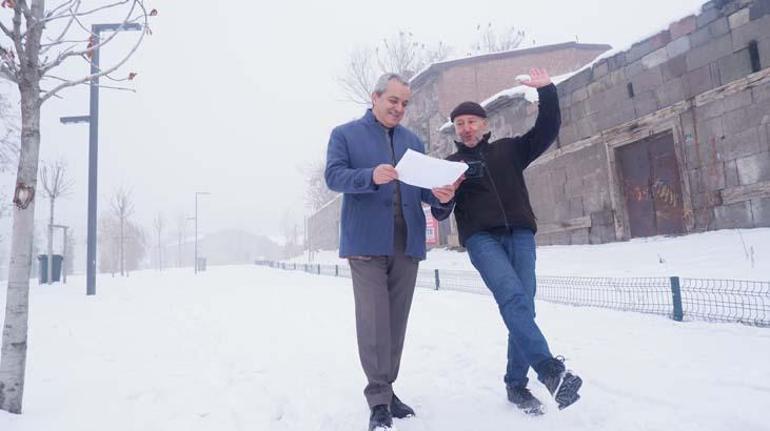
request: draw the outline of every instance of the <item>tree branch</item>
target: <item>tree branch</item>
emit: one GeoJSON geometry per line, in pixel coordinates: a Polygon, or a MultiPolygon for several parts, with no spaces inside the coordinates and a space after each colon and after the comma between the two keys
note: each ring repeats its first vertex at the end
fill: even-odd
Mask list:
{"type": "MultiPolygon", "coordinates": [[[[41,104],[61,90],[81,84],[109,74],[115,71],[128,61],[129,58],[137,51],[145,36],[146,31],[141,31],[140,36],[135,44],[127,55],[121,60],[111,67],[90,75],[78,80],[63,83],[42,95],[40,102],[41,104]]],[[[122,23],[126,24],[133,11],[137,4],[141,9],[142,15],[138,18],[143,18],[143,29],[148,29],[148,13],[142,1],[140,0],[135,0],[127,19],[122,23]]],[[[101,43],[90,49],[96,49],[100,46],[102,46],[115,36],[118,32],[114,32],[104,43],[101,43]]],[[[53,67],[47,67],[42,69],[42,76],[53,67]]],[[[59,64],[64,60],[62,59],[59,64]]]]}
{"type": "Polygon", "coordinates": [[[25,54],[24,48],[22,43],[21,28],[21,7],[19,3],[14,6],[13,29],[11,38],[14,44],[20,64],[23,58],[24,58],[25,54]]]}
{"type": "Polygon", "coordinates": [[[16,4],[19,6],[23,13],[28,23],[32,21],[32,13],[26,1],[27,0],[17,0],[16,4]]]}
{"type": "MultiPolygon", "coordinates": [[[[68,17],[84,17],[95,13],[100,11],[109,9],[126,4],[132,1],[136,2],[136,0],[120,0],[108,5],[101,6],[91,10],[82,12],[72,13],[62,13],[57,16],[53,16],[49,18],[46,18],[43,22],[46,24],[53,21],[63,18],[68,17]]],[[[78,0],[78,7],[80,3],[80,0],[78,0]]]]}
{"type": "MultiPolygon", "coordinates": [[[[45,44],[41,45],[41,55],[44,54],[54,46],[62,42],[71,27],[73,22],[75,21],[75,17],[71,15],[69,22],[65,26],[65,27],[57,38],[53,39],[51,44],[45,44]]],[[[70,7],[69,10],[72,14],[76,13],[79,8],[81,3],[80,0],[77,0],[74,10],[70,7]]],[[[70,2],[64,4],[69,4],[73,2],[69,1],[70,2]]]]}
{"type": "MultiPolygon", "coordinates": [[[[134,92],[135,94],[136,90],[135,89],[128,87],[111,86],[107,85],[100,84],[96,87],[103,89],[117,90],[134,92]]],[[[49,75],[42,79],[52,79],[57,80],[63,82],[69,82],[69,80],[60,77],[49,75]]],[[[118,82],[127,80],[128,78],[124,79],[111,79],[114,81],[118,82]]],[[[90,85],[90,82],[84,82],[77,85],[90,85]]]]}
{"type": "MultiPolygon", "coordinates": [[[[66,50],[59,54],[56,60],[49,64],[45,65],[41,68],[41,75],[45,75],[49,71],[63,63],[66,59],[71,57],[87,55],[95,50],[99,49],[109,43],[116,37],[118,32],[113,32],[109,36],[95,45],[87,47],[85,50],[75,51],[70,51],[66,50]]],[[[141,0],[133,0],[134,2],[129,10],[127,15],[121,24],[125,25],[142,17],[141,16],[136,18],[133,20],[130,19],[137,4],[142,8],[145,22],[145,29],[147,24],[147,13],[141,0]]],[[[93,38],[97,36],[80,21],[81,20],[74,15],[73,16],[74,21],[93,38]]],[[[118,4],[114,4],[110,7],[115,7],[116,5],[123,4],[129,0],[125,0],[118,4]]]]}
{"type": "MultiPolygon", "coordinates": [[[[81,2],[81,0],[67,0],[47,13],[45,19],[46,23],[60,11],[64,11],[65,8],[71,10],[71,3],[75,2],[79,5],[81,2]]],[[[67,12],[62,12],[63,15],[67,12]]]]}
{"type": "Polygon", "coordinates": [[[8,38],[13,39],[13,34],[11,30],[5,25],[0,21],[0,29],[8,38]]]}

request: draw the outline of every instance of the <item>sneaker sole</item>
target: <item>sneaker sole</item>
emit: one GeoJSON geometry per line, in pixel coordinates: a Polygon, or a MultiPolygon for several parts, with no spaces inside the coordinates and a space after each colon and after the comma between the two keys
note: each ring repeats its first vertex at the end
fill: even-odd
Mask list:
{"type": "Polygon", "coordinates": [[[521,412],[528,416],[533,417],[543,416],[545,413],[542,406],[538,406],[540,407],[527,408],[523,409],[519,409],[521,412]]]}
{"type": "Polygon", "coordinates": [[[556,401],[560,410],[561,410],[577,402],[580,398],[578,392],[582,384],[582,379],[568,372],[564,377],[558,389],[554,398],[556,401]]]}

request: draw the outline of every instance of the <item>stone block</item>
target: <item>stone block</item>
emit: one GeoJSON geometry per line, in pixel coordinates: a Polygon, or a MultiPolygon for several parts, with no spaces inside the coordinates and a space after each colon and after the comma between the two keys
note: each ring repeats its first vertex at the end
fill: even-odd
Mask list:
{"type": "Polygon", "coordinates": [[[720,83],[721,85],[725,85],[738,79],[744,78],[751,73],[751,64],[748,49],[744,49],[719,59],[717,63],[719,69],[720,83]]]}
{"type": "Polygon", "coordinates": [[[562,146],[565,146],[573,143],[578,140],[576,127],[573,122],[569,124],[561,127],[559,133],[559,139],[562,146]]]}
{"type": "Polygon", "coordinates": [[[745,108],[746,112],[746,128],[764,125],[770,123],[770,100],[765,100],[751,105],[745,108]]]}
{"type": "Polygon", "coordinates": [[[685,98],[691,98],[703,93],[714,88],[719,83],[718,74],[718,70],[717,66],[706,65],[698,69],[686,73],[682,78],[684,82],[684,94],[685,98]]]}
{"type": "Polygon", "coordinates": [[[666,46],[666,50],[669,59],[676,57],[685,53],[690,50],[690,39],[687,37],[681,37],[676,39],[670,43],[666,46]]]}
{"type": "Polygon", "coordinates": [[[741,185],[748,185],[760,182],[770,181],[770,153],[764,152],[736,160],[736,164],[738,172],[739,181],[741,185]]]}
{"type": "Polygon", "coordinates": [[[751,205],[751,210],[753,223],[753,227],[770,227],[770,198],[757,198],[750,201],[751,205]]]}
{"type": "Polygon", "coordinates": [[[770,14],[770,0],[755,0],[750,7],[750,19],[753,21],[763,16],[770,14]]]}
{"type": "Polygon", "coordinates": [[[589,236],[589,230],[590,229],[586,228],[579,229],[570,231],[570,245],[582,245],[590,243],[589,236]]]}
{"type": "Polygon", "coordinates": [[[690,49],[686,54],[687,70],[692,71],[696,70],[732,53],[733,52],[731,35],[727,34],[710,41],[703,45],[690,49]]]}
{"type": "Polygon", "coordinates": [[[738,175],[737,164],[735,160],[729,160],[724,163],[725,179],[725,184],[727,188],[736,187],[740,185],[739,179],[738,175]]]}
{"type": "Polygon", "coordinates": [[[572,102],[573,104],[585,100],[588,96],[588,95],[586,87],[580,87],[582,88],[575,89],[572,93],[572,102]]]}
{"type": "Polygon", "coordinates": [[[617,70],[624,68],[628,64],[626,59],[626,55],[625,51],[614,55],[608,59],[608,67],[611,72],[617,70]]]}
{"type": "Polygon", "coordinates": [[[750,126],[746,108],[741,108],[725,113],[721,120],[724,128],[724,132],[726,136],[737,134],[746,129],[750,126]]]}
{"type": "Polygon", "coordinates": [[[630,80],[633,84],[635,92],[641,93],[649,90],[653,90],[658,87],[663,83],[662,73],[660,66],[655,68],[646,70],[634,76],[630,80]]]}
{"type": "Polygon", "coordinates": [[[680,37],[688,34],[696,30],[697,26],[697,19],[695,15],[690,15],[676,22],[671,24],[669,27],[670,34],[672,39],[676,39],[680,37]]]}
{"type": "Polygon", "coordinates": [[[683,76],[687,72],[686,57],[683,55],[672,57],[672,58],[661,66],[661,71],[663,80],[666,81],[683,76]]]}
{"type": "Polygon", "coordinates": [[[595,80],[604,76],[609,72],[609,67],[607,59],[597,62],[593,67],[593,75],[595,80]]]}
{"type": "Polygon", "coordinates": [[[591,137],[595,135],[599,130],[596,123],[598,115],[592,114],[579,119],[575,123],[577,131],[578,139],[583,139],[591,137]]]}
{"type": "Polygon", "coordinates": [[[696,21],[698,29],[707,27],[709,24],[720,17],[719,11],[715,8],[707,8],[709,9],[702,10],[700,14],[697,16],[696,21]]]}
{"type": "Polygon", "coordinates": [[[731,30],[734,30],[750,22],[750,8],[743,8],[732,14],[728,16],[728,20],[731,30]]]}
{"type": "Polygon", "coordinates": [[[608,106],[596,120],[596,124],[599,131],[607,130],[633,120],[636,118],[636,112],[633,103],[628,103],[628,101],[623,101],[623,102],[613,105],[608,106]]]}
{"type": "Polygon", "coordinates": [[[750,201],[747,201],[730,205],[726,205],[715,207],[713,211],[714,217],[714,228],[719,229],[747,228],[752,227],[753,223],[751,217],[751,210],[750,201]]]}
{"type": "Polygon", "coordinates": [[[725,140],[719,142],[719,146],[720,152],[724,160],[733,160],[738,159],[762,152],[761,144],[759,137],[759,127],[755,127],[741,132],[734,135],[728,135],[725,140]]]}
{"type": "Polygon", "coordinates": [[[669,55],[667,50],[665,47],[654,51],[648,54],[641,59],[641,62],[644,67],[648,69],[654,68],[659,65],[665,62],[669,59],[669,55]]]}
{"type": "Polygon", "coordinates": [[[655,90],[656,97],[657,97],[660,108],[670,106],[685,99],[685,88],[683,78],[675,78],[670,80],[665,81],[660,87],[655,90]]]}
{"type": "Polygon", "coordinates": [[[636,114],[636,117],[642,117],[649,114],[657,111],[660,107],[658,104],[658,100],[655,94],[652,90],[649,90],[637,95],[633,99],[632,98],[636,114]]]}
{"type": "Polygon", "coordinates": [[[724,162],[716,161],[700,169],[700,178],[703,183],[703,189],[707,192],[722,190],[726,187],[726,180],[724,166],[724,162]]]}

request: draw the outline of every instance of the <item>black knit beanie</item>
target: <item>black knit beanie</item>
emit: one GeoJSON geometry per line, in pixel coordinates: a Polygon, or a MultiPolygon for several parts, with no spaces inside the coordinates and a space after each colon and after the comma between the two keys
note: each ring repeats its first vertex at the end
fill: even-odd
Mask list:
{"type": "Polygon", "coordinates": [[[460,103],[457,107],[453,109],[450,115],[450,121],[453,122],[456,117],[462,115],[474,115],[482,118],[486,118],[487,116],[486,112],[482,106],[477,103],[469,101],[465,101],[467,102],[460,103]]]}

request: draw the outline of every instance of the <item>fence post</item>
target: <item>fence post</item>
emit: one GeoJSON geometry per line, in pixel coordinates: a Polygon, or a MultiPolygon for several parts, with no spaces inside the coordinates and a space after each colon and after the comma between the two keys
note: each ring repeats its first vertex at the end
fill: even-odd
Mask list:
{"type": "Polygon", "coordinates": [[[318,264],[317,267],[317,274],[319,274],[320,276],[321,272],[321,264],[318,264]]]}
{"type": "Polygon", "coordinates": [[[680,283],[680,279],[677,275],[670,278],[673,303],[673,319],[676,321],[683,321],[683,313],[681,293],[680,283]]]}
{"type": "Polygon", "coordinates": [[[335,264],[335,276],[338,277],[339,275],[339,265],[335,264]]]}
{"type": "Polygon", "coordinates": [[[434,270],[435,276],[435,290],[439,290],[440,286],[440,281],[439,270],[437,269],[434,270]]]}

